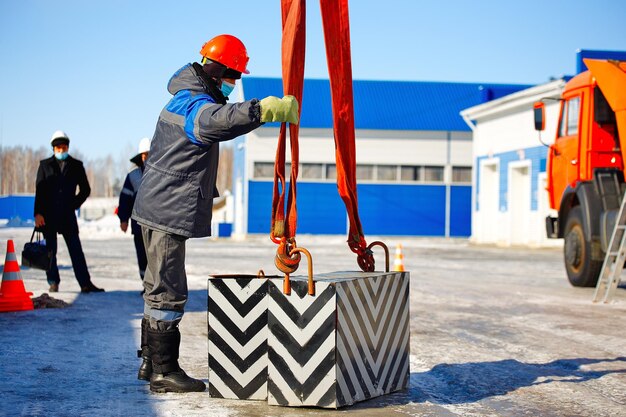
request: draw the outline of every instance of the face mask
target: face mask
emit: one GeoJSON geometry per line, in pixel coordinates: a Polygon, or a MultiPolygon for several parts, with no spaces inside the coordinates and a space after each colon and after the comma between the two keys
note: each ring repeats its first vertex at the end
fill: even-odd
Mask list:
{"type": "Polygon", "coordinates": [[[230,95],[233,90],[235,86],[235,84],[232,84],[222,80],[222,83],[220,89],[224,96],[227,97],[230,95]]]}
{"type": "Polygon", "coordinates": [[[69,155],[68,152],[58,152],[54,154],[55,158],[62,161],[66,159],[68,156],[69,155]]]}

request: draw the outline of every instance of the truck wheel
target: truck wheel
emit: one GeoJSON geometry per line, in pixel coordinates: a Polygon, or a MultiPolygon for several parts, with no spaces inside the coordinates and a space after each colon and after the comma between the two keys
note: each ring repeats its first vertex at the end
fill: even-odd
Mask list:
{"type": "Polygon", "coordinates": [[[569,213],[564,232],[564,257],[565,265],[569,281],[573,286],[580,287],[592,287],[596,285],[603,262],[591,259],[591,243],[584,240],[584,235],[582,217],[580,206],[575,206],[569,213]]]}

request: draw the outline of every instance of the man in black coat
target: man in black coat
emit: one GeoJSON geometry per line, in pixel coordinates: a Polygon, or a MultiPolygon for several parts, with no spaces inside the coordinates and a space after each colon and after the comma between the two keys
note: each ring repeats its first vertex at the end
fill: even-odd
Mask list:
{"type": "Polygon", "coordinates": [[[35,226],[43,231],[48,248],[52,253],[51,268],[46,272],[50,292],[58,292],[60,280],[56,257],[57,251],[57,234],[63,235],[70,255],[75,275],[83,293],[96,292],[103,292],[104,290],[95,286],[91,281],[79,236],[79,232],[75,212],[86,200],[91,191],[82,162],[68,155],[70,138],[62,131],[57,131],[52,136],[51,143],[54,153],[52,157],[40,161],[37,175],[34,213],[35,217],[35,226]],[[79,188],[78,195],[75,191],[79,188]]]}

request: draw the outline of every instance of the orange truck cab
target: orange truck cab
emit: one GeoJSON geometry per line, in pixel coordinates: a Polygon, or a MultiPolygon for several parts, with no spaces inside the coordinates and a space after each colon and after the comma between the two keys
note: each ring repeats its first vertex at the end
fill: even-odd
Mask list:
{"type": "MultiPolygon", "coordinates": [[[[547,186],[550,206],[558,212],[558,217],[546,217],[546,230],[549,238],[564,238],[564,259],[568,278],[573,286],[595,286],[598,279],[626,186],[624,179],[626,155],[626,135],[626,61],[583,59],[589,69],[572,78],[565,86],[560,99],[560,110],[555,141],[549,148],[546,168],[548,181],[547,186]]],[[[535,129],[542,130],[544,125],[544,103],[534,103],[535,129]]]]}

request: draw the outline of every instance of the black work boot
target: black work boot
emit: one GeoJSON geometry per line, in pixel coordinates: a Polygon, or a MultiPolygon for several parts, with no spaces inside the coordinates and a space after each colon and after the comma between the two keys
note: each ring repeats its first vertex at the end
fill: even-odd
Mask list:
{"type": "Polygon", "coordinates": [[[137,351],[137,357],[142,358],[142,362],[139,369],[137,378],[140,380],[150,381],[153,371],[152,360],[150,354],[148,343],[148,330],[149,324],[148,319],[144,318],[143,317],[141,325],[141,349],[137,351]]]}
{"type": "Polygon", "coordinates": [[[150,387],[151,391],[160,393],[173,392],[183,393],[188,392],[205,392],[206,386],[203,381],[189,377],[180,367],[178,371],[166,373],[165,374],[153,373],[150,382],[150,387]]]}
{"type": "Polygon", "coordinates": [[[96,287],[90,280],[86,285],[82,286],[81,287],[81,292],[84,293],[100,292],[104,292],[105,290],[101,288],[96,287]]]}
{"type": "Polygon", "coordinates": [[[148,338],[149,348],[152,360],[153,372],[150,381],[150,387],[151,391],[160,393],[171,392],[201,392],[205,391],[206,387],[203,381],[189,377],[179,366],[178,362],[180,339],[180,333],[178,328],[166,331],[160,331],[148,327],[148,338]]]}

